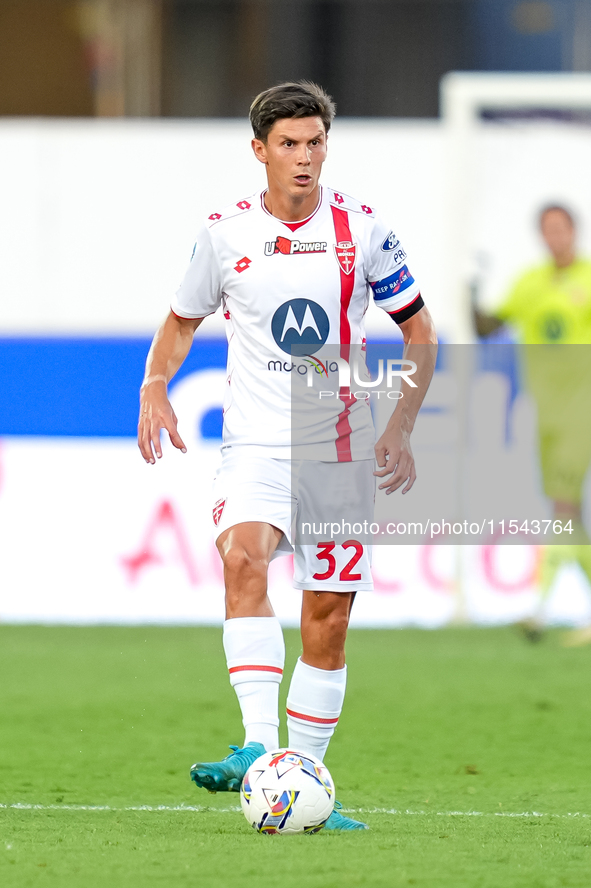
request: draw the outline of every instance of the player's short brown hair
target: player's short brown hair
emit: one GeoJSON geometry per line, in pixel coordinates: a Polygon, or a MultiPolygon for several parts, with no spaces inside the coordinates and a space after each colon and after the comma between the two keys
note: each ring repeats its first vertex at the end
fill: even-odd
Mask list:
{"type": "Polygon", "coordinates": [[[249,116],[255,138],[265,142],[275,122],[280,119],[315,117],[321,117],[327,134],[336,113],[336,107],[330,96],[318,85],[310,81],[302,80],[295,82],[286,82],[265,90],[255,98],[250,108],[249,116]]]}
{"type": "Polygon", "coordinates": [[[573,229],[576,227],[575,217],[571,210],[560,204],[548,204],[540,210],[538,219],[540,227],[542,227],[545,216],[551,212],[561,212],[568,220],[573,229]]]}

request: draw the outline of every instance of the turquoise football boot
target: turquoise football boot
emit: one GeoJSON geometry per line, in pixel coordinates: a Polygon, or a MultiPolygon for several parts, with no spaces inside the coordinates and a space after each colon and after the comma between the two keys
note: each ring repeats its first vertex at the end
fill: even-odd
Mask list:
{"type": "Polygon", "coordinates": [[[342,831],[349,830],[366,830],[370,827],[363,822],[357,821],[340,813],[342,806],[341,802],[335,801],[334,809],[324,826],[323,830],[338,830],[342,831]]]}
{"type": "Polygon", "coordinates": [[[200,787],[207,789],[210,793],[223,792],[239,792],[245,774],[252,763],[267,752],[261,743],[250,743],[243,748],[231,745],[232,753],[221,762],[197,763],[192,766],[190,772],[191,779],[200,787]]]}

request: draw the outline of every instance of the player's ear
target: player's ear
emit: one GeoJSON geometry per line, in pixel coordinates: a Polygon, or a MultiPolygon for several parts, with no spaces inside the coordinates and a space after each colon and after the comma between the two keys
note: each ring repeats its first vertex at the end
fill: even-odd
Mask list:
{"type": "Polygon", "coordinates": [[[263,141],[259,139],[253,138],[251,144],[254,153],[257,159],[262,163],[267,164],[267,149],[266,145],[263,141]]]}

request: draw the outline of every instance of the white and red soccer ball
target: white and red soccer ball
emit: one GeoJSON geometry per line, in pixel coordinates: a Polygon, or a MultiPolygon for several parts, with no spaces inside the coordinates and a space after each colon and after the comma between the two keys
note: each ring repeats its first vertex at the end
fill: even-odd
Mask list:
{"type": "Polygon", "coordinates": [[[313,756],[288,749],[280,749],[265,754],[253,762],[243,780],[240,795],[242,810],[248,822],[258,833],[288,835],[293,834],[314,833],[321,830],[334,808],[335,789],[331,775],[325,765],[313,756]]]}

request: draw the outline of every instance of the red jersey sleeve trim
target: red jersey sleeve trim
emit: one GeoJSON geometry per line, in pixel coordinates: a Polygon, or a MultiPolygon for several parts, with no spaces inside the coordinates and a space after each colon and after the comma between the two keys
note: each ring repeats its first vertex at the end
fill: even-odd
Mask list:
{"type": "Polygon", "coordinates": [[[171,306],[170,310],[173,315],[178,318],[184,320],[193,320],[202,319],[216,312],[209,312],[203,315],[185,315],[177,314],[171,306]]]}

